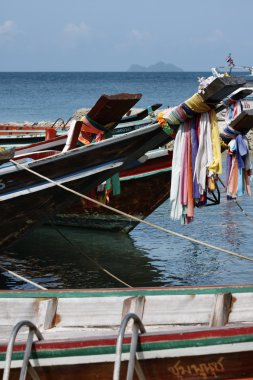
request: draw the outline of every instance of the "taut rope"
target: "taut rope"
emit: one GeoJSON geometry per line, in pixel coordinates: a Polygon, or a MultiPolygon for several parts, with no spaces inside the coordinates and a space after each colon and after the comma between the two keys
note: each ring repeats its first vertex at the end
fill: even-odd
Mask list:
{"type": "Polygon", "coordinates": [[[6,268],[2,266],[0,266],[0,269],[12,275],[13,276],[18,278],[25,282],[29,283],[34,286],[38,288],[43,290],[47,290],[46,288],[26,278],[14,272],[9,270],[6,268]]]}
{"type": "Polygon", "coordinates": [[[94,199],[80,193],[54,181],[54,180],[42,175],[20,163],[13,161],[15,160],[9,160],[14,164],[19,167],[26,170],[43,179],[57,186],[78,196],[84,199],[92,202],[96,204],[126,217],[130,219],[149,226],[150,227],[157,229],[164,232],[178,237],[204,246],[218,251],[223,252],[236,257],[253,262],[253,258],[236,253],[213,245],[184,235],[149,222],[128,214],[124,212],[102,203],[94,199]]]}

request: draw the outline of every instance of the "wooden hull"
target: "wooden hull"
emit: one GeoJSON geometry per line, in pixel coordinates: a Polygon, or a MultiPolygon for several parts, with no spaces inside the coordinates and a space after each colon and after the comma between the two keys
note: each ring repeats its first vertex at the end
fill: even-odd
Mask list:
{"type": "MultiPolygon", "coordinates": [[[[119,172],[120,177],[121,191],[120,195],[115,196],[111,195],[109,205],[114,208],[139,218],[144,219],[169,198],[170,192],[171,166],[172,162],[172,152],[165,150],[164,156],[152,157],[138,167],[119,172]]],[[[59,225],[72,226],[94,229],[129,233],[139,223],[109,210],[102,206],[98,206],[88,201],[80,200],[64,211],[64,213],[58,214],[54,219],[54,223],[59,225]]],[[[99,199],[95,191],[88,194],[91,198],[99,199]]]]}
{"type": "MultiPolygon", "coordinates": [[[[67,135],[69,127],[64,125],[59,128],[50,126],[47,122],[47,124],[38,126],[30,125],[13,125],[9,124],[3,125],[0,124],[0,146],[15,146],[17,150],[17,154],[21,150],[22,152],[43,149],[55,149],[59,150],[63,149],[67,139],[67,135]]],[[[155,121],[154,116],[150,116],[145,109],[143,112],[143,119],[141,116],[142,112],[138,115],[134,115],[130,117],[122,118],[116,128],[112,130],[112,134],[120,134],[132,131],[150,124],[155,121]]]]}
{"type": "MultiPolygon", "coordinates": [[[[156,359],[139,360],[140,365],[144,374],[146,380],[166,380],[171,379],[175,380],[186,379],[202,380],[205,379],[209,380],[218,379],[252,379],[253,375],[252,362],[253,351],[247,351],[249,352],[224,354],[224,353],[213,355],[203,355],[183,357],[156,359]]],[[[114,363],[105,363],[81,364],[68,364],[39,367],[35,369],[41,380],[57,379],[62,380],[92,380],[96,379],[107,380],[112,380],[113,376],[114,363]]],[[[120,379],[126,379],[128,361],[123,361],[121,367],[121,375],[120,379]]],[[[19,380],[20,368],[11,369],[11,380],[19,380]]],[[[135,374],[132,380],[139,380],[138,376],[135,374]]],[[[27,379],[32,379],[28,374],[27,379]]],[[[0,376],[4,372],[0,370],[0,376]]]]}
{"type": "MultiPolygon", "coordinates": [[[[139,335],[136,356],[146,380],[167,379],[248,379],[253,377],[252,357],[253,353],[253,322],[252,313],[253,285],[233,286],[154,288],[110,289],[55,291],[0,291],[1,312],[0,317],[1,328],[0,333],[0,374],[4,370],[5,356],[10,328],[22,318],[32,321],[40,330],[44,339],[34,341],[30,358],[31,363],[38,373],[41,379],[112,379],[113,375],[118,330],[121,319],[130,312],[138,313],[147,331],[139,335]],[[214,322],[212,314],[224,314],[224,310],[221,306],[220,297],[226,297],[230,295],[231,303],[227,315],[227,321],[223,323],[214,322]]],[[[22,362],[27,332],[23,331],[14,348],[12,359],[11,379],[16,379],[22,362]]],[[[128,364],[131,340],[131,327],[123,338],[120,378],[125,378],[128,364]]]]}
{"type": "Polygon", "coordinates": [[[57,136],[66,135],[66,129],[62,128],[51,128],[50,125],[42,124],[39,126],[31,124],[28,125],[24,124],[25,125],[20,124],[18,125],[12,124],[0,125],[0,146],[9,146],[22,147],[28,144],[32,144],[45,141],[46,140],[54,138],[57,136]]]}
{"type": "MultiPolygon", "coordinates": [[[[85,147],[80,148],[26,164],[33,170],[59,183],[69,186],[73,189],[85,193],[98,185],[116,172],[133,162],[151,148],[167,140],[167,136],[158,125],[148,128],[85,147]]],[[[71,203],[76,196],[42,179],[27,171],[11,166],[0,170],[1,182],[0,194],[2,223],[0,235],[1,247],[6,246],[13,242],[27,230],[53,216],[57,211],[71,203]]]]}

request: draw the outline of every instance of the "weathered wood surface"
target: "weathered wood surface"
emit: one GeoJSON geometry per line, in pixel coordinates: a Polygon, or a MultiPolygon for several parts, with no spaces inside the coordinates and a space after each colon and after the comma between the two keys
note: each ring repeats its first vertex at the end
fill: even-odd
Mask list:
{"type": "Polygon", "coordinates": [[[225,286],[212,292],[212,287],[208,293],[204,289],[199,287],[199,291],[194,293],[195,288],[180,288],[179,293],[173,293],[172,288],[164,288],[157,293],[158,289],[140,289],[105,291],[75,291],[73,296],[73,291],[29,292],[29,296],[22,297],[22,293],[0,291],[0,326],[12,326],[22,319],[30,320],[42,329],[53,335],[58,328],[78,329],[82,327],[83,331],[93,329],[105,329],[113,331],[128,312],[134,312],[140,317],[149,331],[159,329],[163,330],[167,328],[172,329],[176,326],[220,326],[246,323],[253,324],[253,293],[247,289],[237,292],[237,288],[231,288],[229,292],[225,286]],[[214,323],[214,316],[222,322],[214,323]]]}
{"type": "Polygon", "coordinates": [[[156,111],[156,110],[162,106],[162,104],[158,103],[156,103],[151,106],[140,111],[136,113],[132,114],[131,114],[128,116],[123,117],[120,121],[122,124],[131,122],[144,119],[145,118],[149,116],[151,112],[152,113],[156,111]]]}
{"type": "Polygon", "coordinates": [[[253,129],[253,110],[244,110],[246,111],[242,111],[237,117],[237,118],[233,120],[230,124],[231,127],[235,130],[242,133],[242,134],[246,134],[252,127],[253,129]]]}
{"type": "MultiPolygon", "coordinates": [[[[139,362],[145,376],[146,380],[166,380],[170,379],[175,380],[189,379],[193,380],[234,379],[252,379],[253,374],[252,363],[253,350],[245,353],[220,354],[204,356],[205,355],[174,358],[168,358],[152,360],[140,360],[139,362]]],[[[111,380],[113,375],[113,363],[77,364],[71,365],[58,366],[36,367],[36,370],[41,380],[49,380],[53,379],[62,380],[92,380],[96,379],[105,380],[111,380]]],[[[128,362],[124,361],[121,366],[121,380],[126,378],[128,362]]],[[[11,380],[19,379],[20,369],[11,369],[11,380]]],[[[135,372],[133,380],[139,380],[135,372]]],[[[30,380],[31,378],[28,374],[27,379],[30,380]]],[[[3,373],[0,369],[0,375],[3,373]]]]}
{"type": "MultiPolygon", "coordinates": [[[[80,291],[0,291],[0,369],[4,364],[4,354],[9,333],[13,323],[22,319],[30,319],[40,328],[45,340],[34,343],[31,362],[35,367],[41,379],[97,379],[112,379],[117,333],[122,318],[129,312],[136,312],[142,320],[146,330],[139,338],[137,357],[146,380],[164,379],[228,379],[249,378],[253,376],[252,358],[253,330],[253,285],[237,286],[198,287],[120,289],[80,291]],[[2,336],[5,330],[6,336],[2,336]]],[[[121,377],[125,377],[131,334],[129,330],[123,342],[124,348],[121,377]]],[[[12,367],[20,367],[24,346],[17,344],[12,367]]],[[[27,332],[23,330],[17,342],[22,343],[25,339],[27,332]]],[[[11,369],[12,380],[16,378],[19,370],[11,369]]]]}
{"type": "Polygon", "coordinates": [[[143,94],[137,94],[119,93],[121,94],[109,95],[102,95],[96,103],[92,108],[87,114],[87,116],[97,123],[101,125],[106,129],[110,129],[115,127],[120,121],[125,113],[131,109],[141,98],[143,94]]]}
{"type": "Polygon", "coordinates": [[[202,97],[207,104],[214,105],[218,103],[228,96],[240,87],[244,86],[246,82],[247,81],[243,78],[239,77],[220,77],[212,81],[205,90],[203,94],[201,94],[202,97]]]}
{"type": "Polygon", "coordinates": [[[228,322],[229,316],[231,309],[232,296],[231,293],[226,293],[222,294],[217,294],[215,298],[215,302],[210,321],[209,325],[213,327],[218,327],[226,325],[228,322]]]}

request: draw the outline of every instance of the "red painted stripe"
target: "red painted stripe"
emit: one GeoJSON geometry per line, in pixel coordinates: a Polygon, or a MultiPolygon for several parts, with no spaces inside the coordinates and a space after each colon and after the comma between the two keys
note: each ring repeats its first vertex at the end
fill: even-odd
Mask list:
{"type": "Polygon", "coordinates": [[[165,157],[154,158],[147,161],[147,162],[140,165],[135,168],[130,169],[123,171],[120,172],[120,177],[123,177],[133,175],[142,174],[150,171],[159,170],[166,168],[171,168],[172,162],[170,157],[169,156],[165,156],[165,157]]]}
{"type": "Polygon", "coordinates": [[[232,328],[230,327],[226,327],[218,329],[212,329],[196,331],[189,332],[173,333],[150,335],[151,336],[146,335],[140,336],[140,342],[146,343],[151,342],[171,341],[175,340],[179,341],[184,340],[200,339],[215,338],[220,338],[236,336],[245,335],[253,335],[253,326],[248,327],[236,327],[232,328]]]}
{"type": "Polygon", "coordinates": [[[65,144],[67,137],[67,135],[62,135],[50,140],[47,140],[40,142],[32,144],[31,144],[28,146],[27,146],[16,148],[16,152],[17,151],[21,152],[18,154],[22,154],[22,150],[29,148],[39,148],[44,147],[42,146],[46,144],[48,145],[49,143],[49,147],[46,149],[54,148],[55,146],[55,142],[61,141],[65,144]]]}
{"type": "MultiPolygon", "coordinates": [[[[140,343],[150,343],[168,341],[175,341],[192,340],[212,338],[222,338],[227,337],[249,335],[253,335],[253,326],[248,327],[242,327],[214,329],[203,330],[199,331],[170,333],[164,334],[165,333],[160,334],[140,335],[140,343]]],[[[93,347],[100,346],[116,346],[116,337],[114,338],[98,338],[83,340],[58,341],[50,342],[36,342],[35,344],[36,350],[68,349],[75,348],[93,347]]],[[[26,345],[21,344],[15,345],[14,352],[24,351],[26,345]]],[[[131,336],[124,338],[124,344],[130,344],[131,340],[131,336]]],[[[0,346],[0,352],[6,352],[6,346],[0,346]]]]}

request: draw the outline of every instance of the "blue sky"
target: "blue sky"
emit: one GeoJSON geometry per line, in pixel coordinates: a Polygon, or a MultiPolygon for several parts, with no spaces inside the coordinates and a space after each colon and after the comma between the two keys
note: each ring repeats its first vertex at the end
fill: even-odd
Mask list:
{"type": "Polygon", "coordinates": [[[230,51],[237,65],[253,65],[253,47],[252,28],[253,0],[238,1],[232,0],[180,0],[175,1],[167,0],[31,0],[0,0],[0,71],[126,71],[132,63],[148,66],[159,61],[175,64],[186,71],[209,71],[211,67],[225,64],[225,59],[230,51]]]}

